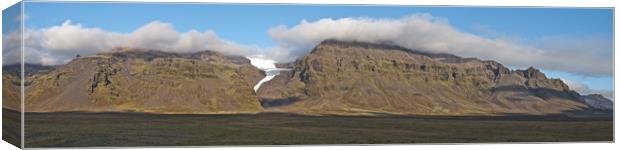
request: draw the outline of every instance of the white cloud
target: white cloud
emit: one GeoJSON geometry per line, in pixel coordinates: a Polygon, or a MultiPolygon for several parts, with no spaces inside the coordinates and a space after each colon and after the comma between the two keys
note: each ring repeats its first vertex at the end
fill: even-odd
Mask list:
{"type": "Polygon", "coordinates": [[[581,94],[583,95],[592,94],[600,94],[605,97],[611,100],[614,100],[614,92],[611,90],[592,89],[587,85],[579,82],[562,79],[570,88],[572,90],[576,91],[581,94]]]}
{"type": "Polygon", "coordinates": [[[579,39],[545,38],[530,45],[519,44],[512,38],[491,37],[487,38],[461,31],[450,25],[447,20],[426,14],[415,14],[397,19],[349,18],[334,19],[326,18],[311,22],[303,20],[297,25],[290,27],[281,25],[270,29],[269,34],[278,45],[268,50],[267,55],[279,61],[291,61],[309,52],[313,46],[326,39],[334,39],[373,42],[391,42],[411,49],[431,52],[450,53],[466,57],[474,57],[491,60],[496,60],[509,66],[520,67],[524,68],[530,66],[552,70],[564,71],[584,75],[611,75],[613,62],[611,42],[599,42],[600,39],[592,38],[587,40],[579,39]]]}
{"type": "MultiPolygon", "coordinates": [[[[448,20],[435,17],[429,14],[414,14],[396,19],[358,18],[346,18],[336,19],[326,18],[310,22],[305,20],[296,25],[289,27],[281,25],[271,28],[268,32],[271,39],[275,41],[275,46],[266,49],[263,55],[278,61],[292,61],[306,54],[317,44],[326,39],[336,39],[375,42],[391,42],[411,49],[432,52],[450,53],[466,57],[475,57],[483,59],[498,61],[508,66],[523,68],[531,66],[548,70],[554,70],[589,76],[607,76],[613,74],[613,45],[610,40],[594,37],[544,37],[530,40],[529,45],[519,43],[520,38],[510,37],[495,31],[484,25],[474,26],[489,36],[481,36],[461,31],[449,24],[448,20]]],[[[60,25],[39,29],[26,29],[24,34],[26,54],[26,63],[42,63],[47,65],[64,64],[78,53],[85,56],[109,51],[117,47],[128,47],[159,50],[171,52],[194,52],[208,49],[231,55],[251,56],[260,54],[260,47],[243,45],[219,38],[215,32],[210,30],[204,32],[193,30],[178,33],[170,23],[154,21],[140,27],[132,32],[124,33],[106,31],[102,29],[93,27],[84,27],[69,20],[60,25]]],[[[4,39],[3,56],[5,64],[18,62],[19,52],[13,52],[13,49],[19,48],[17,34],[6,34],[4,39]]]]}
{"type": "MultiPolygon", "coordinates": [[[[251,46],[245,46],[219,38],[216,33],[210,30],[205,32],[200,32],[195,30],[191,30],[186,32],[177,32],[171,24],[157,21],[150,22],[130,33],[109,32],[99,28],[92,28],[84,27],[79,24],[75,24],[70,21],[65,21],[63,24],[41,29],[29,29],[25,30],[24,35],[25,63],[31,63],[49,65],[54,65],[63,64],[67,62],[77,54],[85,56],[103,52],[108,52],[117,47],[127,47],[145,49],[150,49],[181,53],[196,52],[206,50],[211,50],[223,53],[223,54],[244,56],[255,55],[259,53],[259,49],[251,46]]],[[[17,31],[16,32],[3,35],[3,64],[13,64],[19,62],[19,49],[20,37],[17,31]]]]}
{"type": "Polygon", "coordinates": [[[98,28],[85,28],[78,24],[73,24],[69,21],[65,21],[61,26],[54,26],[37,31],[26,31],[26,34],[34,34],[28,32],[40,32],[40,35],[32,35],[41,37],[33,37],[42,39],[39,41],[33,41],[25,46],[29,46],[42,43],[41,48],[46,49],[54,53],[71,53],[73,54],[81,52],[85,52],[88,54],[106,51],[114,46],[118,46],[121,42],[125,41],[126,36],[120,33],[108,32],[98,28]]]}
{"type": "Polygon", "coordinates": [[[10,32],[5,35],[3,33],[2,44],[2,51],[3,63],[6,64],[8,63],[13,64],[19,62],[20,54],[20,50],[19,52],[21,40],[21,36],[19,32],[10,32]]]}

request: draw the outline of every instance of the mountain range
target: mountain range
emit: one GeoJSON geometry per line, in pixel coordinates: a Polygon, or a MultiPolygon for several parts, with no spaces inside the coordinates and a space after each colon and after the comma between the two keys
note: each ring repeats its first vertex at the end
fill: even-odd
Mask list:
{"type": "MultiPolygon", "coordinates": [[[[289,68],[261,85],[255,92],[253,88],[266,74],[251,64],[249,59],[237,56],[229,56],[210,51],[184,54],[170,53],[151,50],[126,50],[76,58],[64,65],[52,67],[25,67],[25,104],[27,112],[88,111],[93,111],[205,114],[277,112],[311,115],[374,115],[383,114],[406,115],[504,115],[521,114],[536,115],[572,113],[610,112],[613,108],[613,102],[599,95],[582,95],[572,90],[559,79],[550,79],[538,69],[532,67],[521,70],[512,70],[495,61],[459,57],[451,54],[433,53],[412,50],[391,44],[333,40],[325,40],[314,47],[311,52],[294,62],[275,64],[279,68],[289,68]]],[[[3,76],[3,108],[18,109],[19,75],[9,66],[5,66],[3,76]]]]}

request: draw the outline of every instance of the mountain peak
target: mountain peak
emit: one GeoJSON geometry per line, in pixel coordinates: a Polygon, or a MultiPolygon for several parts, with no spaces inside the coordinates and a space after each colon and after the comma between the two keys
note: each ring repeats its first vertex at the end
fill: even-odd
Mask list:
{"type": "Polygon", "coordinates": [[[374,42],[366,42],[364,41],[346,40],[328,39],[319,43],[317,46],[327,45],[336,46],[344,46],[351,47],[349,46],[359,47],[363,47],[371,49],[385,49],[394,50],[413,51],[404,47],[388,42],[378,42],[380,43],[374,42]]]}
{"type": "Polygon", "coordinates": [[[319,43],[311,52],[311,54],[324,49],[321,47],[336,47],[337,49],[344,50],[343,48],[361,48],[365,49],[386,50],[391,50],[402,51],[407,53],[425,56],[435,59],[441,60],[441,61],[449,63],[459,63],[473,61],[481,61],[476,58],[465,58],[455,55],[446,53],[442,53],[428,52],[410,49],[393,43],[394,42],[376,42],[356,41],[352,41],[332,39],[328,39],[319,43]]]}
{"type": "Polygon", "coordinates": [[[526,71],[531,72],[540,72],[540,70],[532,66],[531,66],[527,68],[526,71]]]}
{"type": "Polygon", "coordinates": [[[525,78],[543,79],[545,79],[547,78],[545,74],[540,71],[539,69],[535,68],[532,65],[525,70],[516,70],[522,73],[525,78]]]}

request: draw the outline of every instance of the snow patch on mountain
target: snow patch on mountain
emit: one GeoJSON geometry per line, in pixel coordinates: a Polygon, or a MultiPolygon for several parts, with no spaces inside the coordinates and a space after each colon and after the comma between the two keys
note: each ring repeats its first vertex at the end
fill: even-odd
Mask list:
{"type": "Polygon", "coordinates": [[[280,71],[285,70],[289,70],[287,69],[281,68],[277,68],[275,65],[276,62],[274,60],[266,59],[261,56],[257,56],[255,57],[247,57],[252,65],[264,71],[265,71],[266,76],[257,83],[253,88],[255,92],[257,92],[261,85],[266,82],[272,80],[275,76],[279,75],[280,71]]]}

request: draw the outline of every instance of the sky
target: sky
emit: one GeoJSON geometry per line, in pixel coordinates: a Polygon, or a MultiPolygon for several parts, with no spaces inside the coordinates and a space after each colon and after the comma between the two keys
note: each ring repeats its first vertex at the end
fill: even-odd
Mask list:
{"type": "MultiPolygon", "coordinates": [[[[287,5],[199,4],[90,3],[72,3],[26,2],[25,7],[26,62],[54,65],[65,63],[78,53],[88,55],[109,51],[117,47],[136,47],[176,52],[190,52],[209,49],[232,55],[259,56],[282,62],[291,61],[302,56],[320,41],[329,38],[375,42],[391,42],[411,49],[434,52],[451,53],[466,57],[474,57],[490,60],[495,60],[513,69],[520,69],[532,66],[542,69],[549,77],[562,79],[574,89],[588,93],[601,93],[611,98],[613,91],[613,9],[607,9],[474,7],[426,7],[379,5],[287,5]]],[[[10,58],[3,63],[11,63],[10,58]]],[[[2,36],[9,36],[4,31],[2,36]]]]}

